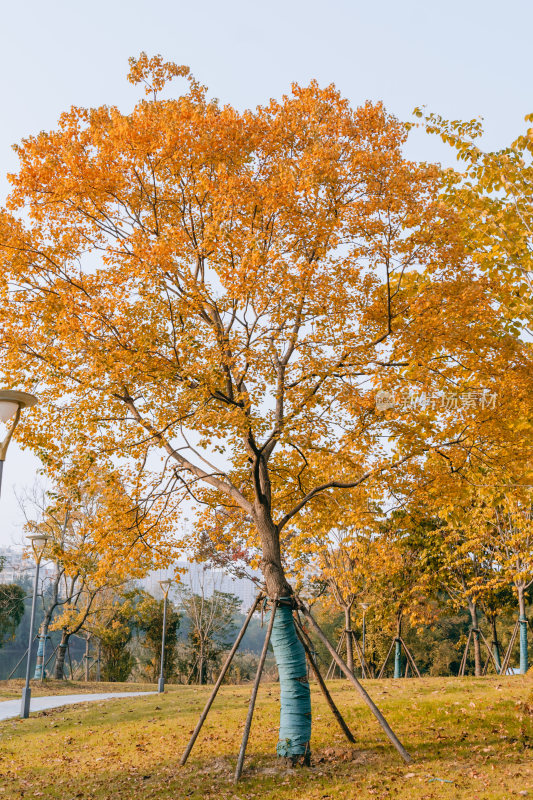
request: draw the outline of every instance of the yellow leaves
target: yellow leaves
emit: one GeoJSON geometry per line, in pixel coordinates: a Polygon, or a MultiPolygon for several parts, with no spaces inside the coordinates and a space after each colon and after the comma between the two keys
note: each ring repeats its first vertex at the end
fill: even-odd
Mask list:
{"type": "Polygon", "coordinates": [[[170,540],[168,522],[145,510],[141,513],[125,489],[125,474],[119,477],[116,470],[90,467],[81,457],[77,463],[62,464],[62,473],[51,472],[56,481],[55,490],[44,497],[45,504],[28,514],[30,527],[38,527],[49,535],[48,553],[74,594],[79,591],[86,597],[134,578],[141,578],[152,568],[166,566],[177,558],[176,543],[170,540]]]}
{"type": "Polygon", "coordinates": [[[503,469],[495,470],[489,473],[469,472],[467,481],[450,485],[449,491],[455,502],[447,504],[439,512],[439,517],[447,522],[439,528],[433,541],[433,555],[436,573],[452,599],[459,605],[469,598],[475,602],[489,603],[493,601],[493,593],[504,587],[533,579],[533,525],[530,488],[520,486],[516,475],[512,477],[503,469]]]}
{"type": "Polygon", "coordinates": [[[431,116],[426,119],[429,132],[439,134],[455,148],[466,165],[464,174],[450,191],[447,198],[450,205],[456,209],[465,222],[463,231],[472,257],[479,266],[493,278],[498,298],[509,317],[514,335],[520,335],[524,320],[531,317],[530,303],[519,303],[509,297],[509,290],[520,275],[528,275],[530,280],[532,272],[531,232],[533,219],[532,192],[531,129],[527,129],[524,135],[519,136],[510,146],[499,151],[484,153],[471,146],[467,138],[475,133],[465,124],[447,122],[439,117],[431,116]],[[450,138],[446,135],[451,129],[454,133],[450,138]]]}
{"type": "Polygon", "coordinates": [[[141,52],[139,58],[129,57],[130,71],[127,76],[130,83],[135,85],[141,82],[145,84],[145,90],[148,95],[155,94],[163,88],[168,81],[177,76],[187,77],[191,80],[195,80],[191,77],[189,67],[185,66],[179,66],[171,62],[164,62],[161,56],[157,55],[149,58],[145,52],[141,52]]]}

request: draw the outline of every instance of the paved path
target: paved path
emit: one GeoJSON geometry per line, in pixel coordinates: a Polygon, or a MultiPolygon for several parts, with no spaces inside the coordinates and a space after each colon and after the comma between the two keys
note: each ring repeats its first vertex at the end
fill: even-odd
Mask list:
{"type": "MultiPolygon", "coordinates": [[[[30,712],[40,711],[78,703],[99,701],[116,698],[126,698],[140,696],[157,694],[157,692],[114,692],[110,693],[58,695],[41,697],[32,697],[30,708],[30,712]]],[[[20,713],[21,703],[21,698],[0,702],[0,721],[12,718],[18,717],[20,713]]]]}

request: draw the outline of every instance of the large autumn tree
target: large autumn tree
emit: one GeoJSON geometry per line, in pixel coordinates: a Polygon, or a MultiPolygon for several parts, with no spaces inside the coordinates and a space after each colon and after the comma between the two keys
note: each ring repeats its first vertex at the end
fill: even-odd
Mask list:
{"type": "MultiPolygon", "coordinates": [[[[232,536],[257,550],[268,596],[286,599],[275,616],[275,653],[279,665],[301,647],[294,633],[284,559],[305,532],[296,526],[299,512],[323,493],[351,490],[376,476],[383,480],[433,449],[456,466],[477,456],[479,429],[486,439],[496,411],[486,403],[473,409],[400,406],[394,414],[376,407],[375,390],[399,391],[409,386],[434,398],[481,385],[479,363],[498,359],[502,341],[496,338],[487,280],[477,279],[455,234],[455,214],[440,202],[441,176],[438,167],[407,161],[402,152],[408,129],[375,102],[353,109],[334,87],[293,86],[289,95],[245,113],[211,100],[186,69],[143,54],[131,63],[130,81],[145,84],[147,96],[127,114],[114,107],[73,108],[61,116],[56,130],[30,137],[16,149],[21,163],[1,225],[3,332],[1,369],[11,384],[39,392],[41,407],[25,415],[23,436],[39,453],[52,453],[59,434],[73,450],[89,450],[94,458],[119,460],[142,503],[156,499],[170,515],[183,495],[203,503],[214,544],[231,547],[232,536]],[[174,75],[187,79],[189,91],[174,99],[162,99],[160,92],[174,75]]],[[[293,757],[309,751],[310,722],[308,694],[288,722],[277,752],[293,757]]],[[[283,670],[282,707],[292,683],[305,695],[303,676],[283,670]]]]}

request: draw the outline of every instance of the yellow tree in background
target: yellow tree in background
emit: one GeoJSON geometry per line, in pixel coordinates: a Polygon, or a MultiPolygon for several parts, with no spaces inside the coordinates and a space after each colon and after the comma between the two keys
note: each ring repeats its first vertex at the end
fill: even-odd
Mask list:
{"type": "Polygon", "coordinates": [[[526,487],[501,486],[482,488],[475,492],[474,501],[475,505],[471,517],[473,527],[484,532],[484,544],[488,559],[493,564],[492,586],[499,587],[511,586],[516,597],[518,608],[518,617],[516,629],[520,634],[520,673],[526,673],[528,668],[528,622],[526,609],[527,603],[527,592],[533,584],[533,509],[530,489],[526,487]]]}
{"type": "Polygon", "coordinates": [[[94,468],[82,475],[78,465],[70,464],[59,478],[53,489],[48,491],[40,504],[26,505],[26,529],[32,533],[43,533],[49,536],[44,557],[52,562],[55,569],[50,596],[42,599],[45,603],[43,623],[41,627],[41,648],[43,653],[48,630],[61,630],[61,637],[55,662],[54,677],[62,679],[70,638],[87,627],[89,620],[99,613],[104,598],[112,595],[130,579],[144,577],[150,569],[169,565],[175,559],[175,552],[167,530],[161,542],[163,522],[149,515],[139,519],[135,506],[124,490],[123,484],[116,473],[94,468]]]}

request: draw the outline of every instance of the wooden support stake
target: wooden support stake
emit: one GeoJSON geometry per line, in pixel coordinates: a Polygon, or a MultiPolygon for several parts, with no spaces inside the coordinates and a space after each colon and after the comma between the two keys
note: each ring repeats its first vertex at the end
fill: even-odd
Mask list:
{"type": "Polygon", "coordinates": [[[362,671],[362,678],[369,678],[369,672],[367,664],[354,632],[352,632],[352,637],[353,643],[359,659],[362,671]]]}
{"type": "MultiPolygon", "coordinates": [[[[12,670],[7,679],[7,680],[11,679],[12,676],[27,655],[28,653],[28,649],[27,647],[23,655],[12,670]]],[[[39,634],[36,634],[32,642],[32,646],[35,641],[35,640],[39,638],[39,634]]]]}
{"type": "Polygon", "coordinates": [[[498,673],[498,668],[491,648],[486,638],[481,630],[479,630],[479,632],[486,647],[488,654],[489,658],[492,662],[496,672],[497,675],[498,673]]]}
{"type": "Polygon", "coordinates": [[[257,694],[271,636],[276,611],[278,604],[278,598],[274,599],[266,635],[258,666],[250,700],[240,751],[238,757],[234,778],[234,783],[238,782],[242,772],[245,754],[249,736],[257,694]]]}
{"type": "Polygon", "coordinates": [[[59,646],[59,643],[55,648],[54,650],[47,660],[44,666],[45,668],[48,664],[53,658],[54,657],[59,646]]]}
{"type": "Polygon", "coordinates": [[[463,654],[459,671],[459,676],[464,678],[465,673],[469,647],[472,635],[472,629],[470,629],[465,647],[463,654]]]}
{"type": "Polygon", "coordinates": [[[310,648],[306,640],[306,636],[305,632],[301,626],[299,620],[295,619],[295,627],[297,635],[301,642],[305,651],[312,671],[329,706],[341,729],[350,743],[355,743],[355,738],[350,730],[332,698],[319,670],[318,666],[314,659],[310,648]]]}
{"type": "Polygon", "coordinates": [[[402,637],[400,637],[400,641],[404,649],[404,651],[410,664],[411,668],[418,678],[422,677],[421,676],[413,657],[402,637]]]}
{"type": "MultiPolygon", "coordinates": [[[[326,675],[326,680],[331,679],[329,678],[334,678],[336,664],[334,659],[332,659],[328,671],[326,675]]],[[[342,649],[342,645],[344,641],[345,631],[343,631],[340,637],[336,648],[336,652],[340,653],[342,649]]]]}
{"type": "Polygon", "coordinates": [[[336,652],[331,644],[314,619],[311,613],[300,601],[299,605],[304,615],[308,618],[311,625],[318,637],[327,648],[337,664],[354,686],[363,700],[375,716],[383,730],[406,764],[412,763],[412,759],[392,730],[384,717],[373,701],[343,660],[336,652]]]}
{"type": "MultiPolygon", "coordinates": [[[[73,680],[73,672],[71,655],[70,650],[70,639],[67,644],[67,652],[69,661],[70,669],[70,680],[73,680]]],[[[64,666],[63,669],[63,679],[65,679],[65,675],[64,666]]]]}
{"type": "Polygon", "coordinates": [[[487,676],[488,666],[490,662],[490,658],[488,654],[487,654],[483,668],[482,672],[482,676],[487,676]]]}
{"type": "Polygon", "coordinates": [[[384,671],[387,664],[392,651],[395,644],[396,639],[393,639],[390,646],[389,650],[381,668],[378,675],[378,679],[382,679],[384,671]]]}
{"type": "Polygon", "coordinates": [[[85,638],[86,638],[86,647],[84,656],[85,666],[85,681],[89,683],[90,675],[90,642],[91,634],[87,634],[85,638]]]}
{"type": "Polygon", "coordinates": [[[186,749],[183,754],[180,763],[182,766],[186,763],[198,735],[203,725],[224,678],[243,637],[260,600],[263,595],[258,595],[249,611],[247,616],[217,679],[212,692],[206,704],[190,739],[186,749]]]}
{"type": "Polygon", "coordinates": [[[505,675],[508,669],[513,647],[519,630],[520,621],[517,619],[503,660],[502,665],[500,672],[501,675],[505,675]]]}

